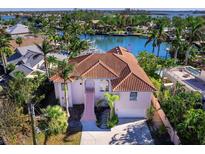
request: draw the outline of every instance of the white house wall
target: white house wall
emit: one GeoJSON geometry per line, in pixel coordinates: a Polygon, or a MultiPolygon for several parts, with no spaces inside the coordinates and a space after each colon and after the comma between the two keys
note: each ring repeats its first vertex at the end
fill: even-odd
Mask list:
{"type": "MultiPolygon", "coordinates": [[[[130,101],[130,92],[118,92],[116,93],[120,95],[120,100],[115,103],[115,110],[119,117],[123,118],[134,117],[146,117],[146,112],[151,103],[151,97],[152,93],[150,92],[138,92],[137,100],[135,101],[130,101]]],[[[85,93],[84,95],[85,86],[84,88],[85,81],[83,80],[78,80],[68,84],[68,95],[69,103],[70,108],[73,104],[80,104],[84,103],[85,93]]],[[[61,91],[61,83],[54,83],[55,91],[56,98],[58,98],[62,106],[65,106],[64,101],[64,93],[62,89],[61,91]]],[[[104,93],[106,92],[100,92],[100,84],[101,84],[99,79],[96,79],[95,82],[95,101],[104,98],[104,93]]]]}
{"type": "Polygon", "coordinates": [[[71,86],[72,101],[73,104],[83,104],[84,102],[84,81],[82,80],[77,80],[73,82],[72,81],[71,86]]]}
{"type": "Polygon", "coordinates": [[[102,83],[100,79],[95,79],[95,99],[96,101],[104,98],[104,94],[105,92],[100,91],[100,86],[101,88],[102,83]]]}
{"type": "MultiPolygon", "coordinates": [[[[61,87],[61,83],[54,83],[55,93],[56,98],[59,99],[60,105],[66,107],[66,104],[64,100],[64,92],[61,87]]],[[[67,99],[69,103],[69,107],[72,107],[73,104],[72,103],[71,89],[71,85],[69,84],[67,84],[67,90],[68,88],[67,95],[67,99]]]]}
{"type": "Polygon", "coordinates": [[[138,94],[137,101],[130,101],[130,92],[119,92],[120,100],[115,102],[115,110],[118,116],[121,117],[146,117],[146,111],[149,106],[150,106],[151,102],[151,92],[138,92],[138,94]]]}

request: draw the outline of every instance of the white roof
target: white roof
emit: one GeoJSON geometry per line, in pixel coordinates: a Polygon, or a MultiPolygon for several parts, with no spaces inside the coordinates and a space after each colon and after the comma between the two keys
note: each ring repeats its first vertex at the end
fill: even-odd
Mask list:
{"type": "Polygon", "coordinates": [[[14,26],[10,27],[6,29],[7,32],[12,35],[19,34],[29,33],[30,32],[28,26],[26,26],[21,24],[17,24],[14,26]]]}
{"type": "Polygon", "coordinates": [[[61,52],[63,51],[56,53],[48,53],[47,57],[48,56],[53,56],[57,58],[59,60],[63,60],[68,58],[68,54],[65,52],[61,52]]]}

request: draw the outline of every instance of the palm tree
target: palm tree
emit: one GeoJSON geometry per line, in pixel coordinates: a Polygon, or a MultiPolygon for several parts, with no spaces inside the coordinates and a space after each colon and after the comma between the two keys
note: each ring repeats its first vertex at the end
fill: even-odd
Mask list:
{"type": "Polygon", "coordinates": [[[35,127],[34,112],[34,105],[35,104],[31,103],[32,92],[32,82],[27,78],[25,76],[22,72],[15,72],[15,76],[11,81],[10,79],[8,86],[9,84],[9,89],[8,93],[11,99],[17,104],[21,107],[25,105],[26,103],[28,106],[28,113],[30,114],[32,129],[33,144],[35,145],[37,144],[36,135],[35,127]]]}
{"type": "Polygon", "coordinates": [[[110,110],[110,121],[115,114],[115,109],[114,111],[115,103],[115,102],[119,100],[120,99],[119,95],[111,94],[109,93],[105,93],[104,95],[108,102],[108,103],[110,110]]]}
{"type": "Polygon", "coordinates": [[[45,77],[42,75],[40,75],[32,79],[26,78],[26,77],[23,72],[18,71],[14,73],[15,77],[10,80],[9,79],[8,88],[8,94],[11,99],[21,108],[24,108],[26,104],[28,107],[28,113],[30,114],[32,131],[33,144],[35,145],[37,144],[35,120],[35,104],[40,102],[41,101],[46,97],[44,97],[45,95],[39,90],[42,88],[38,88],[45,82],[45,77]]]}
{"type": "Polygon", "coordinates": [[[16,39],[16,43],[20,46],[21,45],[23,40],[22,39],[21,37],[17,37],[16,39]]]}
{"type": "Polygon", "coordinates": [[[148,39],[145,43],[145,48],[152,40],[152,52],[153,54],[156,46],[157,37],[157,33],[156,30],[153,30],[150,36],[149,38],[148,36],[148,39]]]}
{"type": "Polygon", "coordinates": [[[145,46],[151,42],[152,40],[153,42],[152,47],[153,45],[153,51],[155,46],[159,47],[158,48],[157,55],[158,58],[159,56],[161,43],[167,40],[168,36],[168,35],[164,30],[164,28],[165,24],[163,20],[160,22],[159,21],[158,28],[159,29],[154,29],[150,36],[145,44],[145,46]]]}
{"type": "Polygon", "coordinates": [[[6,34],[6,32],[4,31],[0,31],[0,52],[1,56],[4,69],[5,74],[6,73],[7,59],[5,54],[8,53],[8,50],[10,46],[10,42],[11,38],[10,35],[6,34]]]}
{"type": "Polygon", "coordinates": [[[174,40],[172,42],[172,47],[174,50],[174,59],[177,60],[178,53],[182,45],[182,37],[181,39],[182,35],[182,31],[181,27],[177,27],[175,31],[176,35],[174,36],[176,36],[174,40]]]}
{"type": "Polygon", "coordinates": [[[186,51],[185,58],[185,65],[189,64],[188,63],[189,57],[190,52],[194,45],[194,42],[197,41],[201,41],[202,31],[201,33],[200,28],[203,26],[204,22],[200,21],[199,22],[196,18],[190,17],[188,19],[187,17],[188,29],[186,35],[186,39],[188,43],[189,47],[188,45],[188,50],[186,51]]]}
{"type": "Polygon", "coordinates": [[[77,56],[83,51],[87,49],[88,49],[89,46],[87,41],[83,40],[82,41],[78,38],[77,37],[72,37],[74,38],[71,38],[69,46],[68,44],[69,55],[70,53],[70,58],[73,58],[77,56]]]}
{"type": "Polygon", "coordinates": [[[57,64],[57,58],[54,56],[48,56],[47,59],[48,64],[49,74],[49,76],[51,72],[51,68],[52,66],[50,65],[55,64],[53,65],[57,64]]]}
{"type": "Polygon", "coordinates": [[[69,106],[67,98],[67,80],[69,79],[71,72],[72,74],[73,69],[73,65],[70,65],[67,60],[62,60],[64,61],[58,61],[58,72],[59,76],[63,79],[64,89],[64,98],[66,105],[66,109],[68,117],[70,116],[68,108],[69,106]]]}
{"type": "Polygon", "coordinates": [[[47,54],[53,51],[53,49],[52,45],[48,44],[50,43],[44,39],[41,46],[37,44],[36,44],[39,49],[44,53],[44,63],[46,71],[47,77],[49,77],[49,75],[47,63],[47,54]]]}
{"type": "Polygon", "coordinates": [[[56,134],[64,133],[66,131],[68,123],[67,122],[67,118],[66,114],[62,109],[60,106],[56,105],[54,106],[49,106],[45,109],[42,109],[42,117],[39,124],[39,128],[43,131],[45,135],[45,139],[44,144],[46,144],[49,137],[53,135],[58,135],[56,134]]]}

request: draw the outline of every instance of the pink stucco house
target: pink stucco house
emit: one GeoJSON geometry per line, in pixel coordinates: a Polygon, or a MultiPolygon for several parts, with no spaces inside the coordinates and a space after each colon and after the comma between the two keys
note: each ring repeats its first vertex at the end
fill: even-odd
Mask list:
{"type": "MultiPolygon", "coordinates": [[[[146,109],[150,106],[152,93],[155,89],[153,85],[144,71],[139,65],[136,59],[127,49],[120,47],[116,47],[105,53],[96,53],[80,56],[70,60],[69,63],[74,64],[74,70],[71,76],[67,81],[68,93],[67,98],[69,101],[69,106],[71,107],[76,104],[84,104],[84,114],[81,120],[95,119],[94,110],[95,102],[105,97],[103,93],[108,92],[120,95],[120,100],[115,103],[115,110],[118,117],[146,117],[146,109]]],[[[66,106],[64,99],[63,84],[63,80],[56,74],[50,78],[52,82],[53,81],[55,89],[55,96],[59,99],[61,106],[66,106]]]]}

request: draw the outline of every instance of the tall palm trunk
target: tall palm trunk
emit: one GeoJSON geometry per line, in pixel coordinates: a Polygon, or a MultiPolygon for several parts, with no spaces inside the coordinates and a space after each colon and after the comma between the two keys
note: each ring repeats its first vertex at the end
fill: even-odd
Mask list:
{"type": "Polygon", "coordinates": [[[66,104],[66,108],[67,116],[70,117],[69,110],[69,106],[67,96],[67,85],[64,79],[64,99],[66,104]]]}
{"type": "Polygon", "coordinates": [[[46,54],[44,57],[44,61],[46,72],[47,77],[49,78],[50,77],[48,69],[47,60],[46,54]]]}
{"type": "Polygon", "coordinates": [[[4,53],[1,53],[2,60],[4,72],[7,73],[6,67],[7,65],[7,61],[6,57],[4,53]]]}
{"type": "Polygon", "coordinates": [[[177,60],[178,52],[178,47],[175,51],[174,55],[174,59],[177,60]]]}
{"type": "Polygon", "coordinates": [[[158,45],[157,57],[159,57],[160,49],[160,45],[158,45]]]}
{"type": "Polygon", "coordinates": [[[188,63],[190,50],[191,46],[190,48],[188,48],[185,54],[185,65],[189,64],[188,63]]]}
{"type": "Polygon", "coordinates": [[[34,110],[34,105],[31,103],[29,103],[29,108],[31,121],[32,131],[32,133],[33,145],[37,145],[36,135],[35,124],[35,119],[34,121],[35,117],[34,119],[35,115],[34,110]]]}
{"type": "Polygon", "coordinates": [[[153,55],[155,51],[155,47],[153,45],[152,50],[153,55]]]}

